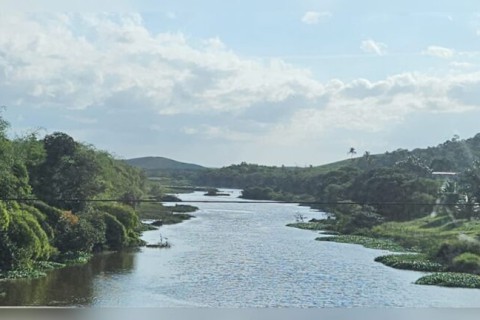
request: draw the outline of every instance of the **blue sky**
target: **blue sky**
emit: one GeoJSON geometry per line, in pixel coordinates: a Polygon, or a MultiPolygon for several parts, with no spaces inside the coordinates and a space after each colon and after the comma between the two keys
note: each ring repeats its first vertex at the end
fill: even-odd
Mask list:
{"type": "Polygon", "coordinates": [[[465,139],[479,132],[480,100],[480,10],[476,1],[353,1],[341,0],[319,1],[101,1],[24,1],[3,0],[0,6],[0,103],[8,107],[3,115],[12,125],[11,135],[19,135],[37,128],[42,134],[63,131],[80,140],[109,151],[121,158],[158,155],[209,166],[221,166],[243,161],[273,165],[316,165],[344,159],[352,146],[359,152],[381,153],[401,148],[424,147],[440,143],[456,134],[465,139]]]}

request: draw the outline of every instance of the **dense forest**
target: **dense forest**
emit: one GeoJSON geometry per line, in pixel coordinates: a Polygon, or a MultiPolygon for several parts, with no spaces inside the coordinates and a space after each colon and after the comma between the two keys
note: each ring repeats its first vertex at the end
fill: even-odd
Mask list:
{"type": "Polygon", "coordinates": [[[84,259],[93,252],[107,249],[113,250],[142,244],[139,238],[140,226],[139,218],[134,209],[135,201],[145,194],[147,179],[140,170],[114,158],[107,152],[96,150],[93,146],[78,142],[65,133],[57,132],[47,135],[41,139],[34,133],[10,140],[6,134],[9,124],[0,116],[0,275],[4,276],[13,270],[34,270],[42,266],[47,267],[49,262],[64,262],[84,259]],[[119,199],[114,202],[105,202],[85,201],[84,200],[106,199],[119,199]]]}

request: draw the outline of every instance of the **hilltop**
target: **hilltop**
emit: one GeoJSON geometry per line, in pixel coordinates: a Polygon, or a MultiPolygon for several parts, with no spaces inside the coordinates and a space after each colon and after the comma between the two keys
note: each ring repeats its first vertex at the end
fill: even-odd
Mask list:
{"type": "Polygon", "coordinates": [[[140,168],[146,171],[147,175],[155,175],[155,172],[160,171],[182,171],[186,170],[191,171],[202,170],[206,169],[205,167],[195,164],[181,162],[167,158],[163,157],[139,157],[141,158],[136,158],[125,160],[126,163],[130,165],[135,167],[140,168]]]}

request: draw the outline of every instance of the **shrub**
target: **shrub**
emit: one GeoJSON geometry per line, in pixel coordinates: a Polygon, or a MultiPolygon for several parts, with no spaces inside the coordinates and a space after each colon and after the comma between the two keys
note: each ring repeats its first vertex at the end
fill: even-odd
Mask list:
{"type": "Polygon", "coordinates": [[[8,268],[20,268],[29,267],[34,259],[46,259],[49,257],[53,250],[48,241],[48,237],[41,227],[36,219],[32,215],[27,212],[19,210],[15,210],[17,211],[11,214],[11,222],[8,229],[8,233],[7,238],[9,251],[6,254],[11,256],[5,258],[11,262],[4,267],[8,268]]]}
{"type": "Polygon", "coordinates": [[[453,271],[462,272],[466,272],[471,273],[480,274],[480,256],[472,253],[467,252],[459,255],[453,259],[452,270],[453,271]]]}
{"type": "Polygon", "coordinates": [[[341,213],[339,226],[341,233],[352,233],[360,229],[367,229],[380,224],[384,222],[384,218],[376,212],[374,208],[370,206],[363,206],[355,205],[344,208],[344,211],[341,213]]]}
{"type": "Polygon", "coordinates": [[[53,207],[41,201],[33,201],[31,205],[45,215],[48,223],[52,226],[53,226],[57,223],[60,218],[62,214],[62,210],[53,207]]]}
{"type": "Polygon", "coordinates": [[[99,210],[107,213],[115,217],[118,221],[122,223],[126,230],[135,230],[139,226],[140,222],[137,214],[132,208],[125,205],[111,204],[101,204],[96,206],[99,210]]]}
{"type": "Polygon", "coordinates": [[[104,215],[104,219],[106,226],[106,242],[109,248],[115,250],[119,249],[123,247],[127,244],[127,240],[128,236],[124,226],[116,217],[110,214],[106,213],[104,215]]]}
{"type": "Polygon", "coordinates": [[[55,244],[61,253],[72,252],[91,252],[95,246],[102,246],[105,241],[105,232],[106,228],[104,223],[102,217],[95,218],[89,215],[85,215],[79,216],[75,215],[70,212],[64,212],[57,225],[56,232],[55,244]]]}
{"type": "Polygon", "coordinates": [[[433,256],[442,263],[451,265],[454,259],[454,258],[462,254],[467,252],[476,254],[480,256],[480,244],[473,241],[467,241],[453,240],[442,243],[437,251],[433,256]]]}

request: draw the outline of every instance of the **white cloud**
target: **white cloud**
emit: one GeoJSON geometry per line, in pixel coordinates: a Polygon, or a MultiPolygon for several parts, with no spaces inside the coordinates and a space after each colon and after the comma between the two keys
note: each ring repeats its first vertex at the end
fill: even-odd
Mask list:
{"type": "Polygon", "coordinates": [[[370,39],[362,41],[360,48],[363,52],[375,54],[381,56],[386,54],[387,45],[384,43],[375,41],[371,39],[370,39]]]}
{"type": "Polygon", "coordinates": [[[303,16],[301,20],[303,23],[311,25],[317,24],[331,17],[333,13],[325,11],[323,12],[313,11],[307,11],[303,16]]]}
{"type": "Polygon", "coordinates": [[[455,55],[455,51],[452,49],[444,47],[438,46],[429,46],[426,50],[422,51],[422,54],[440,58],[448,59],[453,57],[455,55]]]}
{"type": "Polygon", "coordinates": [[[182,33],[168,33],[152,34],[143,25],[141,16],[136,14],[49,15],[11,15],[2,17],[0,21],[0,93],[9,105],[30,105],[77,109],[83,109],[105,104],[120,97],[123,102],[128,101],[132,107],[142,105],[163,114],[226,112],[248,108],[253,104],[283,101],[294,94],[313,96],[322,92],[322,85],[313,79],[309,71],[293,67],[278,59],[263,61],[243,58],[228,50],[219,38],[208,39],[199,45],[192,44],[182,33]]]}
{"type": "MultiPolygon", "coordinates": [[[[125,116],[125,124],[138,114],[147,114],[138,126],[168,132],[164,124],[142,123],[151,119],[151,114],[171,115],[180,123],[172,127],[193,139],[199,137],[211,141],[226,140],[268,152],[280,144],[291,146],[311,143],[332,132],[377,133],[400,124],[408,117],[416,114],[457,113],[480,108],[480,72],[456,72],[439,77],[418,73],[401,73],[376,82],[361,78],[348,81],[333,79],[324,83],[315,79],[309,71],[291,65],[280,59],[258,59],[242,57],[234,52],[219,38],[201,40],[188,38],[180,33],[166,33],[152,34],[144,26],[139,14],[47,15],[9,15],[0,17],[0,95],[3,104],[19,109],[34,106],[56,110],[77,109],[76,120],[82,124],[102,127],[105,116],[97,118],[96,111],[116,116],[118,111],[131,111],[125,116]],[[88,113],[94,117],[83,116],[82,112],[88,113]]],[[[366,39],[362,44],[363,51],[379,55],[385,54],[386,44],[366,39]]]]}
{"type": "Polygon", "coordinates": [[[467,62],[454,61],[450,63],[450,66],[453,68],[462,69],[466,69],[474,67],[475,65],[471,63],[467,62]]]}
{"type": "Polygon", "coordinates": [[[302,142],[307,144],[329,132],[336,132],[337,130],[367,133],[378,133],[402,123],[406,117],[418,113],[460,113],[480,108],[480,73],[475,73],[459,75],[447,75],[442,78],[434,77],[416,73],[399,74],[377,82],[371,82],[365,79],[359,79],[346,83],[339,80],[331,80],[332,85],[327,85],[325,93],[328,97],[326,105],[317,105],[299,110],[286,122],[277,124],[265,138],[265,143],[278,143],[286,145],[302,142]]]}

